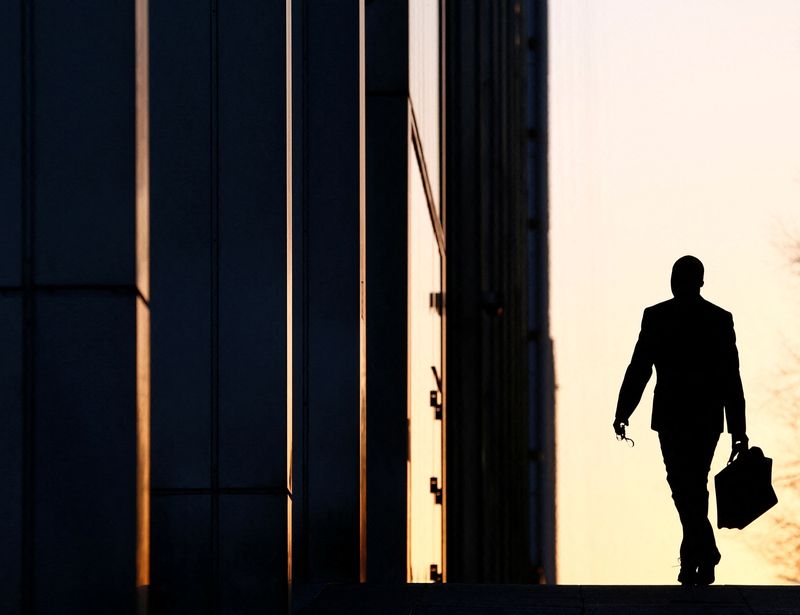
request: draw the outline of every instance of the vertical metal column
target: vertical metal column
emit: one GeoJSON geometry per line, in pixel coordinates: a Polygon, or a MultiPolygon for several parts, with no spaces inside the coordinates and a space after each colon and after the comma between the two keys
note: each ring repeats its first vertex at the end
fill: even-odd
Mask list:
{"type": "Polygon", "coordinates": [[[366,6],[366,85],[367,116],[366,137],[367,233],[366,237],[369,328],[367,342],[368,407],[372,408],[367,432],[369,453],[367,475],[369,497],[368,532],[369,539],[368,576],[369,582],[402,583],[406,582],[407,536],[406,467],[408,439],[407,406],[407,291],[408,125],[408,0],[379,0],[366,6]]]}
{"type": "MultiPolygon", "coordinates": [[[[467,0],[447,4],[447,148],[446,171],[449,207],[447,223],[448,267],[447,327],[448,391],[447,455],[448,459],[448,569],[451,582],[533,582],[546,579],[540,553],[553,547],[554,537],[541,517],[554,503],[538,485],[553,465],[548,450],[531,451],[531,433],[539,434],[553,418],[546,401],[552,398],[552,382],[537,376],[548,367],[549,346],[530,344],[531,312],[533,308],[538,334],[547,340],[546,241],[529,232],[526,102],[526,12],[529,5],[521,1],[498,3],[481,0],[467,0]],[[535,264],[528,261],[531,238],[537,239],[535,264]]],[[[546,186],[530,196],[538,215],[546,211],[546,186]]],[[[536,125],[546,123],[545,108],[537,107],[536,125]]],[[[546,156],[537,170],[546,170],[546,156]]]]}
{"type": "Polygon", "coordinates": [[[295,539],[295,579],[299,582],[364,580],[366,569],[366,383],[365,176],[364,1],[305,0],[297,6],[302,15],[302,89],[295,108],[302,109],[303,143],[298,146],[302,169],[302,245],[294,271],[302,271],[302,315],[294,322],[303,328],[299,362],[303,364],[295,420],[295,512],[293,524],[295,539]]]}
{"type": "Polygon", "coordinates": [[[549,299],[548,124],[547,4],[545,0],[527,0],[525,33],[527,52],[526,70],[527,186],[528,301],[529,435],[529,476],[530,506],[529,510],[530,560],[541,582],[556,583],[555,550],[555,419],[553,353],[549,330],[549,299]]]}
{"type": "Polygon", "coordinates": [[[136,279],[134,142],[135,54],[133,5],[127,1],[71,6],[24,1],[4,3],[0,10],[1,80],[0,106],[7,128],[0,139],[0,310],[0,372],[2,503],[0,510],[0,578],[4,579],[0,610],[11,613],[51,613],[107,610],[122,613],[134,611],[136,579],[136,304],[142,300],[136,279]]]}
{"type": "Polygon", "coordinates": [[[260,612],[267,604],[278,610],[288,607],[290,478],[289,419],[291,272],[291,196],[290,27],[287,2],[180,0],[150,3],[151,214],[152,224],[152,476],[151,601],[156,609],[190,611],[194,613],[260,612]]]}

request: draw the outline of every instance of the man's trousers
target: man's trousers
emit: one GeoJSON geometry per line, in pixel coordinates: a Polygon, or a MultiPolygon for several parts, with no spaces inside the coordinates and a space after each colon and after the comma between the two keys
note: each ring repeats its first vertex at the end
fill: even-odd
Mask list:
{"type": "Polygon", "coordinates": [[[700,565],[716,565],[720,559],[720,554],[717,548],[712,527],[708,519],[708,498],[707,483],[710,466],[720,434],[715,432],[659,432],[662,454],[672,495],[683,529],[683,538],[680,549],[681,566],[694,567],[700,565]]]}

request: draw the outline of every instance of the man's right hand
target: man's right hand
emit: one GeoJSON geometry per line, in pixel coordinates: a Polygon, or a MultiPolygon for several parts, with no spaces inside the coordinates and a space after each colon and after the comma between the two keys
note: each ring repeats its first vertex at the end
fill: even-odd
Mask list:
{"type": "Polygon", "coordinates": [[[617,436],[624,438],[625,436],[625,427],[629,424],[627,420],[620,419],[615,417],[613,424],[613,428],[617,436]]]}

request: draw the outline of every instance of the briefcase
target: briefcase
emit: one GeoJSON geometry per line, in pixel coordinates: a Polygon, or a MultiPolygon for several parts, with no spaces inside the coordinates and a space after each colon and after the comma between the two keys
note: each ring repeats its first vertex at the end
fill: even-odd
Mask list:
{"type": "Polygon", "coordinates": [[[715,477],[715,487],[717,503],[717,528],[735,528],[742,529],[776,504],[778,500],[771,483],[772,459],[766,458],[759,447],[753,447],[741,453],[721,471],[715,477]]]}

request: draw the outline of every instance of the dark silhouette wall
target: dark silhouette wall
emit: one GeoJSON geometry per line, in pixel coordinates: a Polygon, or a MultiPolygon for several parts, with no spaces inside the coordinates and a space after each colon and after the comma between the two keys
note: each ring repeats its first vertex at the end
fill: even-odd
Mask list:
{"type": "Polygon", "coordinates": [[[136,508],[136,335],[135,160],[134,3],[113,1],[92,4],[5,2],[0,9],[0,107],[5,123],[0,135],[0,407],[0,586],[0,612],[56,613],[104,610],[120,613],[133,613],[135,585],[136,508]]]}
{"type": "Polygon", "coordinates": [[[289,485],[287,481],[287,187],[286,65],[287,45],[285,2],[150,1],[150,105],[152,332],[152,489],[151,604],[157,611],[198,613],[249,612],[265,604],[286,604],[289,485]]]}
{"type": "Polygon", "coordinates": [[[367,312],[363,307],[365,288],[361,258],[365,248],[362,230],[365,182],[363,166],[363,56],[360,45],[364,35],[359,1],[307,0],[295,3],[294,26],[295,79],[294,86],[295,231],[294,236],[294,382],[293,473],[295,490],[293,522],[293,565],[296,582],[359,581],[365,560],[362,532],[366,517],[361,505],[366,494],[362,439],[366,408],[365,349],[361,345],[367,312]]]}
{"type": "Polygon", "coordinates": [[[552,361],[547,310],[546,66],[546,2],[532,1],[518,4],[467,0],[448,4],[447,39],[447,190],[449,206],[447,220],[448,264],[448,429],[448,563],[450,580],[463,582],[554,581],[554,425],[552,361]]]}
{"type": "MultiPolygon", "coordinates": [[[[412,205],[431,218],[424,239],[431,263],[448,263],[432,279],[423,312],[434,324],[430,342],[448,341],[425,356],[435,430],[446,424],[446,473],[439,463],[441,495],[425,493],[447,530],[441,572],[465,581],[552,580],[552,449],[551,378],[546,315],[546,209],[544,141],[535,141],[537,179],[529,187],[526,142],[546,121],[542,95],[526,120],[526,74],[533,75],[533,91],[543,93],[543,68],[526,72],[526,14],[541,28],[544,13],[513,12],[514,3],[441,2],[442,28],[438,33],[409,25],[409,0],[146,0],[73,3],[23,0],[0,6],[0,107],[7,126],[0,134],[0,528],[0,609],[3,613],[132,612],[148,603],[152,613],[286,612],[291,585],[337,581],[406,581],[410,373],[408,259],[421,247],[409,239],[410,181],[427,174],[426,194],[412,205]],[[438,38],[442,81],[432,94],[408,75],[416,45],[438,38]],[[149,510],[150,527],[137,538],[137,479],[139,509],[149,510]],[[137,591],[137,544],[150,566],[137,591]],[[137,66],[137,32],[150,51],[137,66]],[[149,490],[141,460],[149,459],[149,490]]],[[[423,65],[438,52],[429,44],[423,65]]]]}
{"type": "Polygon", "coordinates": [[[409,55],[408,0],[379,0],[368,4],[366,14],[367,180],[367,266],[369,330],[367,351],[368,405],[370,412],[368,427],[368,580],[378,582],[405,582],[407,571],[407,488],[408,404],[407,383],[407,286],[405,282],[408,263],[408,165],[414,162],[408,159],[408,77],[409,55]]]}

